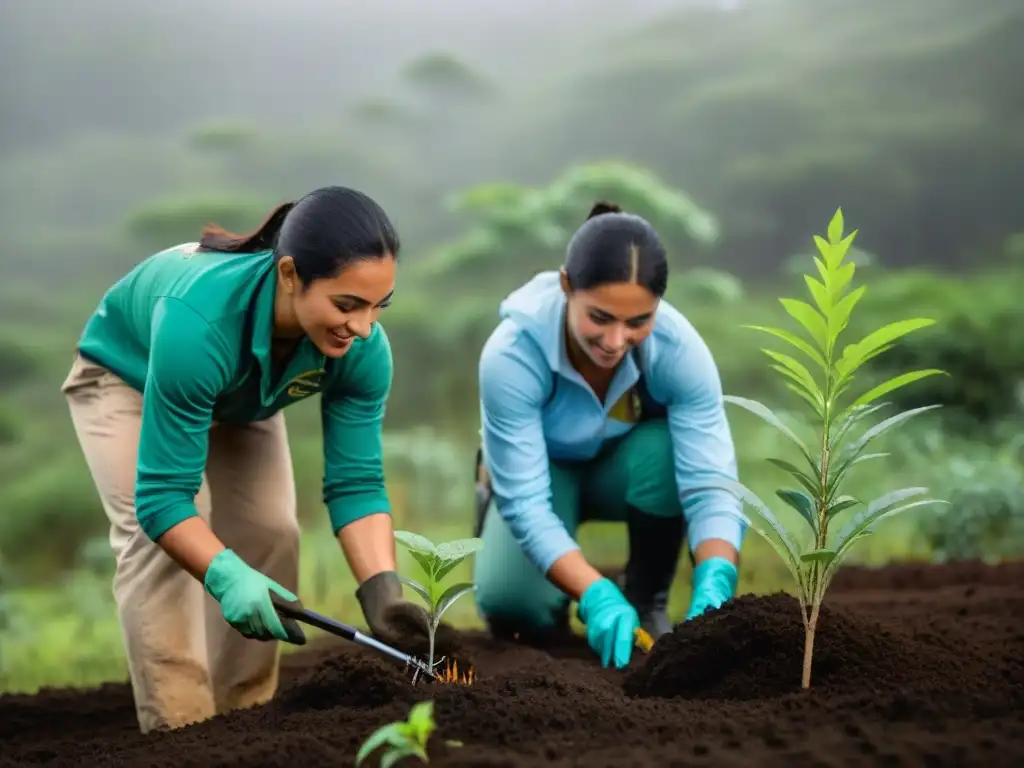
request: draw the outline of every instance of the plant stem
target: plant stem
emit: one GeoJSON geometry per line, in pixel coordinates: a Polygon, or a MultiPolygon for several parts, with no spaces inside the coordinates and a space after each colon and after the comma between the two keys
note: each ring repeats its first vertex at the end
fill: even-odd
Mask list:
{"type": "Polygon", "coordinates": [[[428,639],[429,646],[428,651],[428,665],[432,671],[433,669],[433,664],[435,648],[435,631],[432,619],[430,628],[429,626],[428,639]]]}
{"type": "MultiPolygon", "coordinates": [[[[825,364],[824,400],[821,441],[820,474],[820,497],[818,501],[818,524],[816,549],[825,549],[827,545],[827,514],[830,497],[829,479],[830,463],[830,429],[833,416],[833,391],[835,384],[833,373],[833,345],[831,341],[824,350],[825,364]]],[[[801,685],[802,689],[808,689],[810,685],[815,637],[820,605],[824,590],[822,582],[826,569],[818,560],[811,564],[808,582],[810,601],[810,614],[804,614],[805,622],[805,641],[801,685]]]]}
{"type": "Polygon", "coordinates": [[[804,689],[809,689],[810,685],[816,626],[819,614],[820,598],[815,598],[812,603],[810,615],[805,627],[805,640],[801,687],[804,689]]]}

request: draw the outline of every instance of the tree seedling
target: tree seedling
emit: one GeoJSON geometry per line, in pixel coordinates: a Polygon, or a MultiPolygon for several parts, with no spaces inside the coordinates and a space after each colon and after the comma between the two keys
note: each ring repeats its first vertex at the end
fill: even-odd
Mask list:
{"type": "Polygon", "coordinates": [[[383,726],[371,734],[360,748],[357,754],[355,765],[359,766],[369,755],[382,746],[386,746],[379,763],[380,768],[390,768],[405,757],[416,757],[425,763],[430,762],[426,750],[431,736],[437,727],[433,717],[433,701],[426,701],[415,704],[411,709],[406,721],[397,721],[383,726]]]}
{"type": "Polygon", "coordinates": [[[429,640],[428,664],[433,670],[436,631],[444,614],[459,598],[475,589],[475,585],[468,583],[459,583],[451,586],[441,592],[440,582],[466,558],[483,548],[483,541],[479,538],[471,538],[436,544],[421,535],[406,531],[396,531],[394,535],[397,541],[405,547],[420,566],[424,579],[424,585],[404,577],[399,578],[422,598],[426,605],[428,616],[427,628],[429,640]]]}
{"type": "Polygon", "coordinates": [[[767,505],[744,485],[730,480],[716,481],[757,513],[750,523],[753,530],[770,543],[795,578],[806,633],[801,686],[809,689],[815,634],[822,599],[839,566],[855,542],[872,533],[878,522],[912,508],[944,502],[934,499],[907,500],[926,494],[928,488],[912,487],[891,491],[858,509],[830,541],[830,526],[841,513],[863,503],[839,490],[855,465],[889,455],[863,452],[870,443],[888,430],[938,405],[915,408],[892,415],[851,439],[851,431],[861,420],[885,407],[879,400],[888,393],[926,377],[946,373],[937,369],[918,370],[896,376],[853,398],[845,398],[853,382],[855,372],[868,361],[890,349],[901,336],[933,324],[933,320],[918,318],[891,323],[840,349],[837,343],[866,287],[849,290],[855,269],[854,263],[843,261],[858,231],[843,237],[844,218],[840,207],[828,225],[827,238],[813,237],[820,255],[813,258],[821,281],[812,275],[803,275],[814,304],[786,298],[780,300],[786,312],[798,322],[807,338],[773,327],[745,326],[784,341],[810,361],[816,373],[795,357],[768,349],[761,350],[774,362],[770,367],[786,379],[785,385],[812,411],[817,431],[812,449],[769,408],[757,401],[726,395],[725,400],[758,415],[793,443],[807,462],[808,471],[776,457],[767,461],[791,474],[801,488],[776,490],[777,496],[796,511],[811,530],[810,543],[801,548],[767,505]]]}

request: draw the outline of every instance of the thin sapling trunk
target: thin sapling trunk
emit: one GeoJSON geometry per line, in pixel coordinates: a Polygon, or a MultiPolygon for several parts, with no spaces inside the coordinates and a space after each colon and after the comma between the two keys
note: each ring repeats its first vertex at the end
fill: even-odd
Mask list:
{"type": "Polygon", "coordinates": [[[802,689],[808,689],[810,686],[814,645],[816,629],[820,606],[820,602],[816,600],[811,609],[810,616],[806,622],[805,631],[804,654],[803,659],[801,685],[802,689]]]}

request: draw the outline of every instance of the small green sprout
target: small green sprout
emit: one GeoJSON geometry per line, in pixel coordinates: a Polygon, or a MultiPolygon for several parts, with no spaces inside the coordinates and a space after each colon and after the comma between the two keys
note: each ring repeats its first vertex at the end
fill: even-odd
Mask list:
{"type": "Polygon", "coordinates": [[[397,721],[383,726],[370,735],[360,748],[354,765],[358,766],[377,749],[383,746],[388,747],[381,756],[379,768],[390,768],[405,757],[415,756],[425,763],[430,762],[426,750],[431,736],[437,727],[433,717],[433,701],[418,702],[411,708],[407,721],[397,721]]]}
{"type": "Polygon", "coordinates": [[[401,581],[415,591],[425,602],[428,615],[429,650],[427,663],[433,670],[434,664],[435,634],[444,613],[462,596],[474,590],[475,586],[469,583],[458,583],[441,592],[440,583],[452,570],[468,557],[483,548],[483,541],[479,538],[463,539],[436,545],[424,536],[406,531],[396,531],[394,535],[397,541],[405,547],[419,565],[425,578],[425,585],[401,576],[401,581]]]}
{"type": "Polygon", "coordinates": [[[819,433],[815,437],[813,449],[764,404],[740,397],[726,396],[725,400],[758,415],[796,445],[809,467],[809,471],[775,457],[767,461],[789,473],[802,488],[776,490],[777,496],[799,514],[813,533],[808,544],[801,548],[765,503],[741,483],[717,481],[758,514],[760,520],[750,519],[751,528],[769,543],[786,564],[797,583],[805,634],[802,688],[809,688],[816,626],[823,597],[840,564],[855,542],[872,533],[875,524],[909,509],[944,502],[930,498],[903,503],[928,492],[928,488],[914,487],[891,491],[864,505],[830,541],[829,527],[842,512],[863,503],[839,488],[856,464],[889,455],[863,452],[867,445],[888,430],[921,413],[940,406],[932,405],[897,413],[867,429],[854,440],[844,444],[856,423],[886,406],[875,401],[894,390],[943,371],[931,369],[908,372],[885,381],[845,403],[840,403],[853,381],[854,373],[866,362],[890,349],[901,336],[933,324],[934,320],[917,318],[894,322],[837,351],[839,337],[847,325],[853,308],[865,293],[865,285],[848,292],[856,264],[843,261],[858,231],[843,237],[843,212],[839,208],[828,226],[827,238],[813,237],[821,257],[813,257],[821,280],[803,275],[815,305],[792,299],[780,299],[785,311],[801,325],[809,341],[779,328],[746,326],[774,336],[799,351],[814,365],[815,374],[794,357],[767,349],[761,350],[775,363],[770,367],[787,379],[786,386],[811,408],[819,433]]]}

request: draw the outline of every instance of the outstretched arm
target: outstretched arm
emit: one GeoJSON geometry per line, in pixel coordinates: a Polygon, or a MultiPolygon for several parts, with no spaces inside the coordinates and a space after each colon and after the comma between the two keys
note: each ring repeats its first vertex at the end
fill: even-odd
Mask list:
{"type": "Polygon", "coordinates": [[[734,446],[724,408],[720,378],[711,353],[703,339],[693,329],[683,329],[690,331],[683,336],[678,352],[663,361],[662,380],[668,384],[668,417],[673,446],[675,473],[687,526],[689,541],[696,565],[693,576],[693,589],[686,619],[691,619],[710,609],[716,609],[735,594],[738,581],[739,552],[747,525],[740,502],[728,491],[713,485],[722,479],[737,480],[737,464],[734,446]]]}
{"type": "Polygon", "coordinates": [[[321,406],[324,460],[323,493],[332,527],[355,578],[361,584],[378,573],[395,571],[396,563],[390,502],[385,487],[383,465],[383,421],[393,376],[393,364],[390,346],[383,328],[378,324],[370,337],[340,361],[341,370],[337,372],[323,395],[321,406]]]}
{"type": "Polygon", "coordinates": [[[735,449],[724,407],[719,372],[707,344],[694,332],[683,340],[681,353],[659,360],[660,373],[668,386],[668,419],[673,444],[675,475],[687,524],[688,540],[697,565],[711,558],[724,558],[736,565],[747,525],[740,502],[725,489],[708,487],[719,479],[737,480],[737,463],[735,449]]]}
{"type": "Polygon", "coordinates": [[[227,381],[226,354],[222,337],[190,307],[177,299],[164,298],[155,307],[152,322],[151,355],[144,392],[136,484],[136,513],[141,529],[193,576],[202,581],[213,558],[225,548],[196,510],[194,499],[200,488],[207,458],[209,433],[215,399],[227,381]]]}
{"type": "Polygon", "coordinates": [[[404,599],[402,585],[396,571],[396,556],[391,509],[385,485],[383,466],[383,421],[393,376],[393,363],[390,345],[383,327],[378,324],[369,338],[343,358],[322,400],[322,418],[324,441],[324,496],[333,529],[358,586],[355,594],[371,632],[382,641],[400,648],[412,649],[405,644],[412,638],[424,639],[428,620],[423,608],[404,599]]]}
{"type": "Polygon", "coordinates": [[[541,409],[548,383],[522,358],[522,352],[514,348],[485,347],[479,366],[479,377],[484,453],[497,508],[527,558],[543,572],[550,581],[576,600],[601,575],[584,560],[581,549],[552,509],[549,461],[542,425],[541,409]]]}
{"type": "Polygon", "coordinates": [[[287,640],[291,639],[271,603],[271,592],[293,601],[296,596],[246,564],[236,553],[225,547],[196,509],[194,499],[200,488],[208,451],[208,438],[215,400],[229,380],[228,360],[232,359],[223,337],[189,306],[174,298],[162,298],[153,313],[150,363],[144,390],[136,487],[136,513],[141,528],[179,565],[194,576],[219,603],[224,619],[246,637],[287,640]]]}

